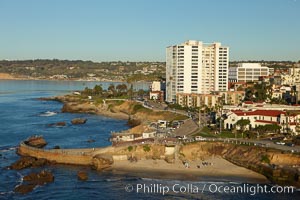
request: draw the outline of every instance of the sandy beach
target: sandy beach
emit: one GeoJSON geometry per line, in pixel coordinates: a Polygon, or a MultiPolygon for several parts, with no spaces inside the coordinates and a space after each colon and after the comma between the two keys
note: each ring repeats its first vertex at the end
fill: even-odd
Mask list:
{"type": "Polygon", "coordinates": [[[200,180],[223,181],[231,181],[251,183],[269,183],[268,179],[264,176],[260,174],[242,167],[237,166],[224,159],[220,157],[216,157],[201,161],[193,161],[189,162],[189,166],[187,169],[181,161],[178,161],[173,164],[169,164],[163,160],[139,160],[138,162],[120,161],[115,161],[111,169],[115,172],[124,172],[135,175],[145,178],[157,178],[185,180],[202,181],[200,180]],[[210,165],[203,165],[202,162],[206,162],[210,165]]]}

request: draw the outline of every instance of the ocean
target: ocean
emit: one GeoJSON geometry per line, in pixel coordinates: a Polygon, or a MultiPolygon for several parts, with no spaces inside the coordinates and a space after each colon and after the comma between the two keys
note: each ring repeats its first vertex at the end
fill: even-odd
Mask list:
{"type": "MultiPolygon", "coordinates": [[[[87,87],[92,87],[96,84],[101,84],[105,89],[110,83],[67,81],[8,81],[0,80],[0,199],[48,199],[127,199],[273,199],[300,199],[300,194],[299,190],[294,189],[293,193],[268,193],[255,191],[257,184],[247,184],[247,180],[239,182],[234,182],[226,180],[215,180],[207,178],[199,177],[199,181],[192,181],[174,180],[170,178],[162,178],[146,174],[131,174],[109,171],[101,172],[93,170],[88,167],[65,165],[56,165],[39,168],[31,168],[17,171],[6,169],[11,164],[20,158],[16,153],[16,148],[21,141],[33,135],[43,135],[48,143],[47,148],[58,146],[62,148],[85,148],[100,147],[110,145],[109,138],[111,131],[119,131],[127,129],[126,121],[96,115],[84,114],[61,113],[62,103],[51,101],[41,101],[37,98],[66,94],[76,90],[81,90],[87,87]],[[23,195],[14,192],[14,188],[22,182],[22,177],[28,173],[47,169],[55,175],[55,182],[42,186],[38,186],[30,193],[23,195]],[[89,119],[85,125],[72,126],[70,122],[75,117],[83,117],[89,119]],[[80,169],[88,172],[89,179],[85,182],[77,180],[77,173],[80,169]],[[68,126],[62,127],[49,127],[48,124],[54,123],[66,120],[68,126]],[[234,191],[234,188],[245,188],[242,192],[234,191]],[[96,140],[90,144],[88,140],[96,140]],[[232,189],[227,191],[225,187],[232,189]]],[[[149,84],[139,83],[133,86],[137,89],[148,89],[149,84]]],[[[270,190],[274,185],[260,185],[270,190]]]]}

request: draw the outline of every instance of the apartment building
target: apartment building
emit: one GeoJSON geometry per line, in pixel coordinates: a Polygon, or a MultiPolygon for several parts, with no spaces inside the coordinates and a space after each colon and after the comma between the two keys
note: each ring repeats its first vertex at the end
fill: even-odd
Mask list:
{"type": "Polygon", "coordinates": [[[269,75],[269,68],[264,66],[260,66],[262,65],[258,63],[239,63],[237,67],[230,67],[229,70],[229,80],[233,82],[251,82],[258,81],[260,77],[269,75]]]}
{"type": "Polygon", "coordinates": [[[212,108],[216,106],[216,104],[218,104],[221,98],[222,97],[218,94],[203,94],[185,93],[177,93],[176,96],[176,103],[184,107],[200,107],[207,106],[208,108],[212,108]]]}
{"type": "Polygon", "coordinates": [[[207,44],[200,41],[189,40],[181,44],[167,47],[166,50],[166,102],[176,102],[176,93],[195,94],[208,94],[214,91],[227,91],[228,85],[228,76],[229,54],[229,48],[227,47],[221,46],[221,43],[213,43],[207,44]]]}

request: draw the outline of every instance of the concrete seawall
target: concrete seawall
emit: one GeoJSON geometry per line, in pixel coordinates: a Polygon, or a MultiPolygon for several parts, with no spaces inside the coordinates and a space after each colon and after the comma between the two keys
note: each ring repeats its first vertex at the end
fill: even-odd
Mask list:
{"type": "Polygon", "coordinates": [[[98,154],[104,153],[114,150],[110,148],[112,147],[104,148],[74,149],[45,149],[35,148],[25,144],[23,141],[18,148],[18,153],[21,155],[25,156],[29,156],[37,158],[42,158],[46,159],[50,161],[54,161],[57,163],[65,164],[84,165],[92,165],[93,163],[92,161],[94,156],[98,154]]]}

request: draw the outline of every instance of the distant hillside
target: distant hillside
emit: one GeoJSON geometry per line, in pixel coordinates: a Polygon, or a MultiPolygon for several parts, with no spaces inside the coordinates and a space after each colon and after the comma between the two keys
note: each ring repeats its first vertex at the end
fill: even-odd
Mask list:
{"type": "Polygon", "coordinates": [[[0,73],[9,74],[15,77],[31,78],[44,79],[77,79],[100,80],[114,80],[125,81],[129,80],[134,81],[138,81],[146,79],[156,80],[164,77],[165,73],[165,62],[120,62],[122,61],[114,62],[97,62],[76,60],[74,61],[52,59],[54,60],[35,60],[13,61],[8,61],[4,60],[0,61],[0,73]]]}

